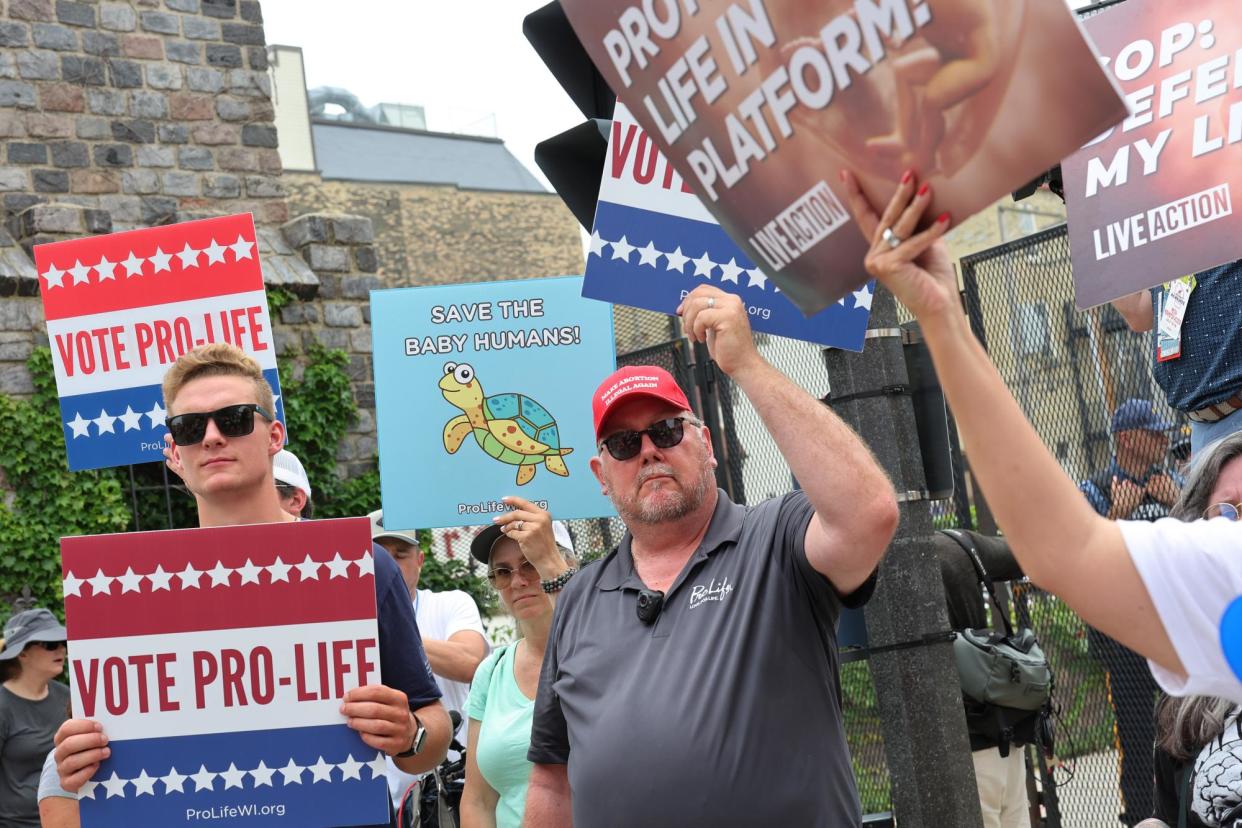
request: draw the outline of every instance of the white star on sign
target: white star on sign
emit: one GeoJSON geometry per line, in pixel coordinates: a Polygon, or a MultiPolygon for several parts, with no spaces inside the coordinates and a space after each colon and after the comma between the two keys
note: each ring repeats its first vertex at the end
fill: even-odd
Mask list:
{"type": "Polygon", "coordinates": [[[682,253],[679,245],[674,252],[664,254],[667,260],[666,270],[675,270],[684,274],[684,268],[689,258],[682,253]]]}
{"type": "Polygon", "coordinates": [[[112,775],[108,780],[101,782],[107,791],[107,798],[119,797],[123,799],[125,795],[124,790],[129,781],[122,778],[114,771],[112,775]]]}
{"type": "Polygon", "coordinates": [[[160,780],[164,785],[166,794],[170,793],[175,790],[177,792],[184,793],[183,785],[184,781],[188,777],[178,772],[175,767],[172,767],[168,775],[161,777],[160,780]]]}
{"type": "Polygon", "coordinates": [[[361,781],[360,771],[364,765],[356,760],[349,754],[346,761],[337,765],[342,772],[342,781],[348,780],[352,778],[361,781]]]}
{"type": "Polygon", "coordinates": [[[154,796],[154,785],[158,777],[150,777],[143,768],[138,776],[132,780],[136,791],[135,795],[140,796],[145,794],[154,796]]]}
{"type": "Polygon", "coordinates": [[[79,799],[95,799],[95,790],[99,784],[97,781],[89,780],[79,789],[78,796],[79,799]]]}
{"type": "Polygon", "coordinates": [[[75,266],[69,269],[69,273],[73,274],[73,285],[89,283],[89,268],[81,263],[80,260],[75,260],[75,266]]]}
{"type": "Polygon", "coordinates": [[[157,564],[156,570],[145,577],[152,583],[152,592],[162,590],[171,591],[170,582],[174,574],[163,571],[162,565],[157,564]]]}
{"type": "Polygon", "coordinates": [[[767,276],[757,267],[746,271],[748,279],[748,287],[752,287],[758,285],[760,289],[766,289],[767,276]]]}
{"type": "Polygon", "coordinates": [[[739,275],[743,272],[743,268],[736,264],[735,258],[731,257],[730,261],[726,264],[722,263],[720,266],[722,272],[721,279],[722,283],[728,281],[738,285],[739,275]]]}
{"type": "Polygon", "coordinates": [[[220,777],[225,781],[224,790],[232,788],[243,788],[243,782],[247,771],[238,770],[234,763],[230,763],[229,769],[221,772],[220,777]]]}
{"type": "Polygon", "coordinates": [[[331,782],[331,772],[336,766],[325,762],[321,755],[316,764],[306,768],[313,774],[312,784],[322,781],[327,782],[331,782]]]}
{"type": "Polygon", "coordinates": [[[53,287],[63,287],[63,278],[66,272],[52,265],[42,276],[46,281],[49,290],[53,287]]]}
{"type": "Polygon", "coordinates": [[[633,245],[629,244],[624,234],[620,240],[612,243],[613,250],[611,260],[622,259],[628,263],[628,256],[632,253],[635,248],[633,245]]]}
{"type": "Polygon", "coordinates": [[[597,230],[593,230],[591,236],[589,243],[589,250],[588,257],[591,255],[598,255],[602,258],[603,247],[609,243],[602,239],[597,230]]]}
{"type": "Polygon", "coordinates": [[[140,430],[140,422],[142,415],[132,410],[132,406],[127,405],[126,411],[118,418],[122,420],[124,427],[124,431],[136,430],[140,430]]]}
{"type": "Polygon", "coordinates": [[[272,787],[272,778],[277,769],[267,767],[263,761],[261,760],[258,766],[249,772],[254,780],[254,787],[265,786],[272,787]]]}
{"type": "Polygon", "coordinates": [[[153,403],[153,408],[145,414],[150,420],[150,427],[154,428],[165,424],[167,413],[158,401],[153,403]]]}
{"type": "Polygon", "coordinates": [[[639,266],[647,265],[656,268],[661,252],[655,248],[653,243],[649,241],[647,245],[643,248],[638,249],[640,257],[639,266]]]}
{"type": "Polygon", "coordinates": [[[272,583],[279,581],[283,581],[289,583],[288,571],[293,568],[290,564],[285,564],[278,555],[273,564],[265,567],[269,572],[272,583]]]}
{"type": "Polygon", "coordinates": [[[66,598],[71,595],[81,597],[81,586],[85,581],[77,577],[71,572],[66,575],[62,583],[63,589],[63,594],[66,598]]]}
{"type": "Polygon", "coordinates": [[[236,242],[228,247],[233,250],[235,256],[235,260],[248,259],[252,259],[251,249],[255,243],[247,241],[239,234],[236,242]]]}
{"type": "Polygon", "coordinates": [[[142,267],[146,259],[136,257],[135,253],[131,250],[127,259],[123,260],[121,263],[126,269],[126,277],[129,278],[135,276],[142,276],[142,267]]]}
{"type": "Polygon", "coordinates": [[[216,565],[212,570],[208,570],[207,573],[210,577],[212,582],[210,586],[213,588],[217,586],[230,586],[229,581],[233,570],[223,566],[222,562],[218,560],[216,565]]]}
{"type": "Polygon", "coordinates": [[[305,767],[295,764],[291,757],[286,767],[278,769],[284,778],[283,782],[285,786],[292,784],[301,784],[301,776],[305,767]]]}
{"type": "Polygon", "coordinates": [[[310,579],[318,580],[318,571],[321,565],[320,563],[313,561],[308,552],[305,559],[301,564],[294,564],[299,571],[302,581],[312,580],[310,579]]]}
{"type": "Polygon", "coordinates": [[[330,579],[335,578],[348,578],[348,569],[351,562],[343,559],[338,551],[335,553],[334,558],[326,563],[330,571],[330,579]]]}
{"type": "Polygon", "coordinates": [[[181,589],[186,590],[192,588],[196,589],[200,587],[200,582],[203,571],[196,570],[191,563],[188,562],[184,570],[176,575],[181,581],[181,589]]]}
{"type": "Polygon", "coordinates": [[[106,576],[100,568],[95,576],[86,580],[92,585],[93,596],[97,596],[101,594],[110,594],[111,584],[114,579],[114,577],[106,576]]]}
{"type": "Polygon", "coordinates": [[[376,754],[375,758],[365,764],[371,770],[371,779],[373,780],[377,778],[386,777],[387,771],[387,767],[385,759],[385,755],[381,752],[376,754]]]}
{"type": "Polygon", "coordinates": [[[134,573],[132,566],[127,568],[125,573],[117,578],[122,587],[122,594],[129,592],[141,592],[141,583],[144,576],[134,573]]]}
{"type": "Polygon", "coordinates": [[[254,565],[250,559],[248,558],[243,566],[236,569],[240,577],[240,584],[252,583],[259,584],[259,575],[265,568],[254,565]]]}
{"type": "Polygon", "coordinates": [[[91,421],[98,427],[99,436],[105,433],[111,433],[115,434],[114,425],[117,417],[110,415],[102,408],[100,415],[91,421]]]}
{"type": "Polygon", "coordinates": [[[854,302],[855,308],[864,308],[870,311],[873,297],[869,286],[865,285],[862,289],[853,292],[854,302]]]}
{"type": "Polygon", "coordinates": [[[73,435],[74,439],[81,437],[89,437],[89,425],[91,421],[83,418],[80,412],[76,412],[75,419],[66,423],[73,431],[73,435]]]}
{"type": "Polygon", "coordinates": [[[369,574],[374,575],[374,560],[369,550],[363,553],[361,557],[354,562],[358,569],[359,577],[369,574]]]}
{"type": "Polygon", "coordinates": [[[171,271],[169,264],[172,255],[164,253],[158,246],[149,259],[154,268],[153,273],[157,273],[161,271],[171,271]]]}
{"type": "Polygon", "coordinates": [[[95,267],[99,282],[106,280],[115,280],[115,270],[117,263],[110,262],[105,256],[101,256],[100,262],[95,267]]]}
{"type": "Polygon", "coordinates": [[[207,254],[207,264],[210,265],[214,263],[225,263],[224,255],[226,250],[230,248],[221,245],[213,238],[210,245],[202,251],[207,254]]]}
{"type": "Polygon", "coordinates": [[[200,771],[189,776],[196,783],[195,791],[210,790],[214,790],[213,784],[217,774],[207,771],[204,765],[200,765],[200,771]]]}
{"type": "Polygon", "coordinates": [[[695,276],[703,276],[710,279],[712,270],[716,265],[708,256],[706,250],[699,259],[692,260],[695,266],[695,276]]]}
{"type": "Polygon", "coordinates": [[[193,268],[198,267],[198,258],[201,251],[192,248],[187,241],[183,250],[175,254],[180,260],[180,264],[183,269],[193,268]]]}

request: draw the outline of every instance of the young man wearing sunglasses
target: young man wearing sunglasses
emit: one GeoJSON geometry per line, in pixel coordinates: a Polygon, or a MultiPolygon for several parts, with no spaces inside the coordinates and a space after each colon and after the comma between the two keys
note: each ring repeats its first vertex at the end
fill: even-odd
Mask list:
{"type": "Polygon", "coordinates": [[[898,516],[892,486],[864,444],[835,414],[765,361],[754,345],[746,309],[738,297],[704,285],[690,294],[679,309],[689,338],[706,342],[714,360],[753,404],[803,490],[744,508],[715,487],[712,440],[671,375],[651,365],[623,368],[604,381],[592,399],[598,451],[590,466],[629,530],[619,545],[601,562],[576,574],[561,593],[543,663],[528,756],[534,764],[523,825],[543,827],[571,825],[755,825],[858,826],[862,817],[842,725],[835,625],[841,607],[864,604],[873,589],[876,566],[895,530],[898,516]],[[764,779],[763,794],[756,797],[753,774],[758,767],[780,769],[764,779]]]}
{"type": "MultiPolygon", "coordinates": [[[[294,521],[298,519],[282,509],[273,478],[272,458],[285,443],[284,425],[274,418],[274,396],[257,363],[235,346],[219,343],[198,348],[180,357],[165,375],[163,387],[169,432],[167,457],[196,499],[201,527],[294,521]]],[[[431,769],[443,759],[450,739],[450,724],[424,654],[407,592],[397,565],[378,548],[374,554],[381,683],[353,689],[345,694],[340,712],[368,745],[393,757],[398,766],[414,774],[431,769]]],[[[56,766],[66,791],[76,791],[93,775],[110,752],[101,726],[93,720],[73,719],[62,725],[56,736],[56,766]]]]}

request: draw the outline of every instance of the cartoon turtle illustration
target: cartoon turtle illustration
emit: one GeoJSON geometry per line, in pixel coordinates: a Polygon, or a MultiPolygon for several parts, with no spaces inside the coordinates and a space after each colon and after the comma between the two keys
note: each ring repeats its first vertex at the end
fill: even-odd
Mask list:
{"type": "Polygon", "coordinates": [[[465,439],[472,434],[483,451],[500,462],[518,466],[516,481],[518,485],[524,485],[534,478],[537,464],[543,463],[549,471],[560,476],[568,476],[569,471],[562,457],[571,453],[574,449],[561,447],[558,425],[550,413],[536,401],[522,394],[508,392],[486,397],[471,365],[449,362],[444,365],[444,374],[438,383],[445,400],[466,412],[449,420],[443,429],[443,443],[448,454],[456,453],[465,439]]]}

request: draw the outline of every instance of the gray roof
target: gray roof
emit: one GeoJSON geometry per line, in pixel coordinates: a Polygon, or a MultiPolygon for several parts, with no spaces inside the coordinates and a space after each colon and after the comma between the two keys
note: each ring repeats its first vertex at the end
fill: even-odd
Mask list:
{"type": "Polygon", "coordinates": [[[324,180],[344,180],[457,185],[462,188],[543,193],[548,191],[498,139],[429,132],[371,125],[316,121],[311,124],[316,160],[324,180]]]}

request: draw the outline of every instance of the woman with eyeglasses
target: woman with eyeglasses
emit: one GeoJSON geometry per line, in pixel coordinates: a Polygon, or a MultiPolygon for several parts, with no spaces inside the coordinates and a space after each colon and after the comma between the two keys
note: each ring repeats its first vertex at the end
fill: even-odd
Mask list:
{"type": "Polygon", "coordinates": [[[515,620],[520,637],[516,642],[494,650],[477,669],[467,704],[468,730],[466,781],[461,803],[461,828],[518,828],[522,822],[531,763],[527,760],[535,696],[553,614],[555,595],[577,570],[573,547],[567,528],[537,506],[520,498],[508,497],[503,500],[513,508],[473,539],[470,553],[488,568],[488,579],[499,594],[502,604],[515,620]]]}
{"type": "Polygon", "coordinates": [[[47,609],[32,609],[14,614],[5,625],[3,638],[0,642],[0,792],[0,825],[15,828],[40,828],[37,794],[44,761],[53,747],[53,735],[67,717],[69,689],[55,680],[64,672],[66,661],[66,630],[47,609]]]}
{"type": "MultiPolygon", "coordinates": [[[[1242,710],[1233,701],[1211,696],[1163,697],[1156,709],[1155,796],[1154,818],[1139,824],[1144,828],[1184,824],[1189,828],[1218,828],[1242,819],[1242,777],[1226,771],[1242,759],[1242,710]]],[[[1236,433],[1205,446],[1190,467],[1182,492],[1170,514],[1183,521],[1221,517],[1238,520],[1238,502],[1242,500],[1242,433],[1236,433]]]]}

